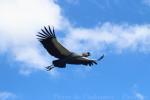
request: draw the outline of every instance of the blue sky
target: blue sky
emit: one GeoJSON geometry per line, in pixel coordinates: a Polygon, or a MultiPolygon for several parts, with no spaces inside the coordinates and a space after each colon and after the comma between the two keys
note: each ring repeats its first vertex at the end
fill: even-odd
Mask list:
{"type": "Polygon", "coordinates": [[[0,100],[73,100],[150,100],[150,81],[148,77],[150,74],[150,64],[149,60],[150,50],[150,0],[100,0],[42,0],[44,1],[36,0],[0,0],[0,42],[0,100]],[[86,51],[90,51],[92,54],[91,58],[95,58],[104,53],[105,57],[99,64],[92,67],[68,65],[66,69],[55,69],[50,72],[45,71],[45,66],[49,65],[54,58],[48,55],[48,54],[36,39],[35,35],[44,25],[53,25],[56,30],[56,34],[60,42],[64,44],[69,49],[80,53],[86,51]]]}

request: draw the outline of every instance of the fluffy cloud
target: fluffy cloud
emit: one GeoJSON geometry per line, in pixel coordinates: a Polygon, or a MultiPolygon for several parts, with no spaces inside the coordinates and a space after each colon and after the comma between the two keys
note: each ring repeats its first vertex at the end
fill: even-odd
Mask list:
{"type": "Polygon", "coordinates": [[[13,99],[17,97],[12,93],[8,92],[1,92],[0,90],[0,100],[15,100],[13,99]]]}
{"type": "Polygon", "coordinates": [[[39,43],[36,38],[35,36],[40,29],[41,28],[45,25],[53,25],[57,29],[65,28],[65,25],[67,25],[67,21],[61,14],[61,10],[59,6],[52,0],[1,0],[0,3],[0,13],[1,11],[0,18],[0,52],[8,52],[13,55],[14,59],[23,63],[30,68],[22,68],[27,70],[22,71],[20,72],[26,74],[30,72],[28,69],[32,68],[33,69],[42,69],[43,66],[45,66],[49,65],[48,61],[44,55],[45,54],[40,54],[40,52],[38,48],[39,43]]]}
{"type": "Polygon", "coordinates": [[[150,6],[150,0],[143,0],[143,3],[148,6],[150,6]]]}
{"type": "Polygon", "coordinates": [[[143,96],[144,95],[138,92],[137,93],[136,91],[135,96],[137,99],[138,100],[145,100],[145,97],[143,96]]]}
{"type": "Polygon", "coordinates": [[[42,70],[44,66],[50,65],[50,59],[48,59],[48,56],[44,49],[39,49],[40,44],[37,40],[35,34],[45,25],[53,25],[56,29],[63,30],[68,32],[63,39],[61,37],[63,44],[72,50],[81,52],[85,50],[92,50],[97,51],[98,50],[112,52],[121,52],[125,50],[144,52],[150,52],[150,25],[146,24],[147,25],[126,25],[122,24],[120,25],[109,23],[104,23],[100,25],[95,26],[95,28],[88,29],[84,28],[72,27],[71,23],[62,15],[60,6],[55,2],[58,0],[0,0],[0,13],[1,11],[0,18],[0,52],[6,52],[12,54],[15,60],[22,63],[24,67],[21,67],[20,73],[27,75],[34,69],[42,70]]]}
{"type": "Polygon", "coordinates": [[[143,52],[149,52],[150,50],[150,25],[146,24],[148,25],[120,25],[108,23],[104,23],[104,24],[94,27],[96,28],[91,29],[79,28],[75,28],[70,31],[70,35],[69,33],[65,39],[64,37],[65,44],[68,46],[66,47],[70,47],[70,45],[74,45],[72,49],[72,47],[69,49],[80,50],[84,50],[88,49],[93,50],[94,47],[94,50],[106,50],[109,52],[115,51],[116,52],[121,52],[125,50],[143,52]]]}

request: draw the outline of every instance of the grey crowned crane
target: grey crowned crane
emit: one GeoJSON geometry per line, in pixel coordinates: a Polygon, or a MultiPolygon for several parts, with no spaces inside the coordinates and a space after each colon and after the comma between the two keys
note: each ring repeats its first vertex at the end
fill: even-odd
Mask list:
{"type": "Polygon", "coordinates": [[[75,53],[70,51],[63,46],[58,42],[56,37],[54,27],[52,30],[49,25],[46,29],[45,25],[43,30],[42,28],[40,33],[39,31],[37,35],[38,37],[38,39],[46,50],[47,50],[49,54],[57,58],[56,60],[52,61],[52,65],[47,67],[46,67],[48,71],[56,67],[61,68],[65,68],[66,66],[66,64],[73,64],[80,65],[80,64],[84,65],[88,66],[86,65],[92,66],[93,64],[97,64],[97,60],[98,61],[104,58],[104,55],[102,55],[99,59],[95,60],[87,58],[91,55],[89,54],[91,53],[87,52],[80,54],[75,53]]]}

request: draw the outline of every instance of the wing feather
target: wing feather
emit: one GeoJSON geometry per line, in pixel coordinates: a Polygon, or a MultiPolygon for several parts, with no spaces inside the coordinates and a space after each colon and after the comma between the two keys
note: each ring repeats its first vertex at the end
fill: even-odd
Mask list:
{"type": "Polygon", "coordinates": [[[65,62],[66,62],[70,64],[76,64],[89,65],[90,66],[94,64],[97,64],[96,60],[87,58],[88,57],[84,57],[75,53],[72,53],[72,54],[65,59],[64,58],[65,62]]]}
{"type": "Polygon", "coordinates": [[[51,26],[48,26],[48,30],[44,25],[44,29],[41,29],[42,33],[41,32],[37,32],[40,34],[37,35],[39,40],[47,51],[48,51],[48,53],[55,57],[60,59],[64,58],[69,55],[71,54],[71,52],[60,44],[57,40],[55,34],[54,28],[53,27],[53,32],[50,27],[51,26]]]}
{"type": "Polygon", "coordinates": [[[77,63],[85,65],[89,65],[90,66],[94,64],[97,64],[96,60],[90,59],[86,57],[79,57],[75,59],[74,59],[77,63]]]}

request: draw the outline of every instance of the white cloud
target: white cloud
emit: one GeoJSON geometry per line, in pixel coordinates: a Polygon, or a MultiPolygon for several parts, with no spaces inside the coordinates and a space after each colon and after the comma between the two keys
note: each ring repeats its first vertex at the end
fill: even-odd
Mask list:
{"type": "MultiPolygon", "coordinates": [[[[27,75],[31,73],[31,71],[36,69],[41,70],[46,66],[50,65],[50,61],[49,57],[46,52],[39,49],[39,43],[36,38],[36,33],[45,25],[53,25],[56,29],[60,29],[64,30],[69,33],[62,39],[65,45],[72,50],[79,51],[89,50],[94,51],[101,50],[106,51],[104,50],[110,51],[121,52],[125,50],[135,51],[142,52],[150,52],[150,24],[140,25],[126,25],[122,24],[120,25],[109,23],[105,23],[98,25],[94,28],[89,29],[83,28],[73,27],[67,19],[61,13],[61,7],[54,1],[58,0],[0,0],[0,13],[1,11],[0,18],[0,52],[6,52],[12,54],[15,60],[23,63],[23,67],[21,67],[20,73],[27,75]]],[[[51,73],[54,74],[55,72],[51,73]]]]}
{"type": "Polygon", "coordinates": [[[145,99],[144,95],[138,92],[137,93],[136,91],[135,96],[137,99],[138,100],[145,100],[145,99]]]}
{"type": "Polygon", "coordinates": [[[16,95],[12,93],[8,92],[1,92],[0,90],[0,100],[14,100],[16,97],[16,95]]]}
{"type": "Polygon", "coordinates": [[[149,52],[150,50],[150,25],[146,24],[147,25],[126,25],[122,24],[120,25],[108,23],[105,23],[92,29],[78,28],[72,29],[71,31],[64,40],[65,41],[65,45],[67,45],[67,47],[70,47],[70,45],[74,45],[72,49],[72,46],[71,49],[78,50],[84,50],[89,49],[93,50],[93,48],[97,50],[105,50],[111,47],[110,51],[111,50],[112,50],[116,52],[121,52],[124,50],[143,52],[149,52]]]}
{"type": "Polygon", "coordinates": [[[139,88],[137,84],[134,84],[133,89],[133,95],[135,99],[136,100],[145,100],[146,96],[140,92],[139,93],[139,88]]]}
{"type": "Polygon", "coordinates": [[[122,99],[120,100],[147,100],[148,99],[146,95],[144,95],[141,91],[140,93],[139,88],[137,84],[134,84],[132,88],[131,87],[132,90],[128,92],[127,93],[122,95],[122,99]]]}
{"type": "Polygon", "coordinates": [[[0,3],[0,13],[1,11],[0,18],[0,52],[7,52],[11,53],[14,57],[14,59],[23,63],[26,64],[26,68],[21,69],[21,73],[27,74],[31,71],[28,69],[42,69],[42,67],[49,65],[48,59],[46,59],[45,54],[41,54],[38,48],[39,43],[37,40],[35,35],[36,35],[39,30],[44,26],[42,25],[53,25],[57,29],[65,28],[65,27],[68,23],[66,19],[61,15],[61,10],[59,6],[52,0],[1,0],[0,3]],[[27,70],[22,70],[25,69],[27,70]]]}
{"type": "Polygon", "coordinates": [[[143,3],[148,6],[150,6],[150,0],[143,0],[143,3]]]}

